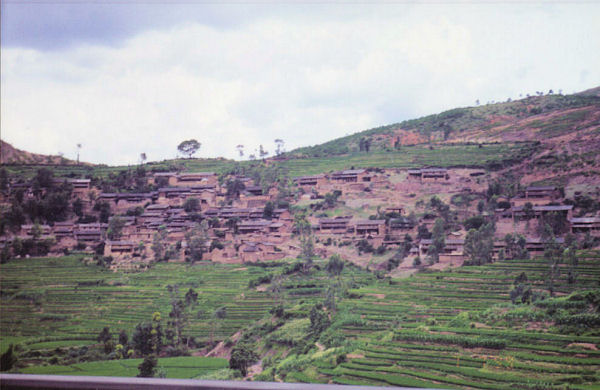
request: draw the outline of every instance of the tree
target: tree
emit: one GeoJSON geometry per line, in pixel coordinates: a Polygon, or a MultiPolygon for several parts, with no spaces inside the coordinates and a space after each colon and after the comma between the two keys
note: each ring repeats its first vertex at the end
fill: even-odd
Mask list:
{"type": "Polygon", "coordinates": [[[493,253],[494,243],[493,241],[494,229],[492,224],[486,224],[477,229],[470,229],[465,239],[464,250],[465,255],[469,256],[471,263],[475,265],[483,265],[491,262],[493,253]]]}
{"type": "Polygon", "coordinates": [[[242,181],[238,179],[233,179],[235,180],[228,180],[226,183],[226,193],[227,197],[236,199],[240,197],[241,192],[245,189],[245,185],[242,181]]]}
{"type": "Polygon", "coordinates": [[[445,247],[445,237],[444,220],[438,217],[435,221],[432,231],[432,242],[428,250],[428,256],[431,263],[437,263],[439,260],[439,255],[445,247]]]}
{"type": "Polygon", "coordinates": [[[239,369],[244,378],[247,374],[247,370],[249,366],[259,358],[257,354],[246,344],[239,344],[233,348],[229,362],[229,367],[232,369],[239,369]]]}
{"type": "Polygon", "coordinates": [[[104,327],[102,331],[100,333],[97,338],[97,341],[104,344],[104,352],[108,354],[109,353],[111,353],[114,349],[114,344],[112,340],[112,335],[110,332],[109,327],[104,327]]]}
{"type": "Polygon", "coordinates": [[[109,327],[104,327],[103,329],[98,336],[97,339],[98,342],[104,343],[112,339],[112,336],[110,332],[109,327]]]}
{"type": "Polygon", "coordinates": [[[0,171],[0,192],[6,192],[8,189],[9,182],[9,178],[7,170],[5,168],[1,168],[0,171]]]}
{"type": "Polygon", "coordinates": [[[183,205],[184,210],[189,213],[197,211],[200,207],[200,202],[198,198],[192,197],[186,199],[183,205]]]}
{"type": "Polygon", "coordinates": [[[10,343],[9,347],[6,352],[1,355],[0,358],[0,371],[7,371],[11,369],[16,363],[17,362],[17,358],[14,352],[12,343],[11,345],[10,343]]]}
{"type": "Polygon", "coordinates": [[[168,288],[171,298],[171,310],[169,314],[169,319],[167,323],[167,340],[171,342],[175,347],[180,348],[183,337],[183,333],[186,320],[184,302],[176,297],[178,290],[177,286],[170,286],[169,284],[168,288]],[[173,340],[173,336],[176,336],[175,340],[173,340]]]}
{"type": "Polygon", "coordinates": [[[188,246],[186,251],[187,255],[186,260],[192,263],[196,261],[202,260],[203,256],[207,249],[208,244],[210,240],[208,233],[208,224],[206,220],[203,220],[200,224],[196,223],[193,228],[188,231],[185,235],[186,241],[188,246]]]}
{"type": "Polygon", "coordinates": [[[189,288],[185,295],[185,300],[186,306],[191,307],[192,307],[197,303],[198,297],[198,293],[193,290],[193,288],[189,288]]]}
{"type": "Polygon", "coordinates": [[[274,141],[276,145],[276,147],[275,154],[278,156],[282,154],[283,153],[283,149],[284,141],[281,139],[275,139],[274,141]]]}
{"type": "Polygon", "coordinates": [[[154,234],[153,241],[151,248],[154,253],[155,261],[160,261],[164,259],[166,252],[166,246],[165,241],[166,243],[167,233],[166,226],[162,225],[158,227],[158,231],[154,234]]]}
{"type": "Polygon", "coordinates": [[[145,152],[144,152],[140,154],[140,161],[142,165],[144,164],[147,159],[147,156],[145,152]]]}
{"type": "Polygon", "coordinates": [[[211,332],[211,343],[214,339],[214,337],[215,329],[217,325],[221,326],[221,322],[226,318],[227,314],[227,312],[226,307],[220,307],[214,311],[211,332]]]}
{"type": "Polygon", "coordinates": [[[82,217],[83,215],[83,203],[80,198],[77,198],[72,204],[73,213],[79,217],[82,217]]]}
{"type": "Polygon", "coordinates": [[[326,314],[322,309],[321,305],[317,304],[312,307],[309,315],[310,319],[310,332],[314,335],[318,335],[328,328],[330,324],[330,320],[326,314]]]}
{"type": "Polygon", "coordinates": [[[334,314],[336,309],[336,296],[340,295],[342,288],[342,283],[340,279],[340,276],[344,268],[344,262],[339,254],[333,254],[330,258],[326,266],[326,270],[331,277],[335,277],[337,279],[332,279],[332,283],[328,289],[326,299],[326,303],[327,307],[331,309],[334,314]]]}
{"type": "Polygon", "coordinates": [[[132,341],[133,347],[137,354],[141,356],[146,356],[153,352],[154,348],[152,342],[152,324],[148,323],[138,323],[132,335],[132,341]]]}
{"type": "Polygon", "coordinates": [[[118,216],[110,218],[108,225],[107,233],[107,237],[111,240],[117,240],[121,237],[123,229],[126,223],[125,219],[118,216]]]}
{"type": "Polygon", "coordinates": [[[259,155],[261,159],[266,157],[269,153],[269,152],[265,150],[262,144],[260,145],[259,146],[259,155]]]}
{"type": "Polygon", "coordinates": [[[523,209],[524,218],[528,221],[534,218],[535,216],[535,211],[534,211],[532,203],[528,202],[524,204],[523,209]]]}
{"type": "Polygon", "coordinates": [[[77,143],[76,145],[78,150],[77,153],[77,163],[79,166],[80,156],[80,151],[82,147],[82,144],[81,143],[77,143]]]}
{"type": "Polygon", "coordinates": [[[513,234],[508,233],[504,239],[506,246],[505,254],[507,259],[529,259],[529,253],[526,248],[526,239],[524,236],[517,234],[513,234]]]}
{"type": "Polygon", "coordinates": [[[110,205],[108,202],[104,201],[98,201],[94,206],[94,210],[98,212],[99,214],[99,221],[103,223],[107,223],[110,215],[111,210],[110,205]]]}
{"type": "Polygon", "coordinates": [[[240,144],[239,143],[236,147],[236,148],[238,152],[240,157],[243,157],[244,153],[244,145],[240,144]]]}
{"type": "Polygon", "coordinates": [[[329,275],[338,278],[341,274],[344,268],[344,262],[340,256],[339,254],[335,254],[330,257],[328,262],[326,266],[326,269],[329,275]]]}
{"type": "Polygon", "coordinates": [[[265,206],[263,212],[263,218],[267,219],[271,219],[273,216],[274,206],[273,202],[269,201],[265,204],[265,206]]]}
{"type": "Polygon", "coordinates": [[[548,290],[551,296],[554,296],[555,290],[555,281],[560,275],[560,264],[563,256],[564,250],[555,238],[552,232],[552,228],[548,225],[545,225],[545,231],[548,232],[541,237],[545,240],[544,258],[549,261],[548,262],[549,267],[546,280],[548,290]]]}
{"type": "Polygon", "coordinates": [[[190,139],[182,142],[177,147],[178,151],[185,155],[189,158],[199,150],[201,146],[201,143],[194,139],[190,139]]]}
{"type": "Polygon", "coordinates": [[[155,355],[149,355],[144,358],[142,363],[138,367],[139,372],[137,377],[154,377],[156,370],[157,363],[157,359],[155,355]]]}
{"type": "Polygon", "coordinates": [[[128,343],[128,336],[125,330],[121,330],[119,334],[118,343],[124,346],[126,346],[128,343]]]}

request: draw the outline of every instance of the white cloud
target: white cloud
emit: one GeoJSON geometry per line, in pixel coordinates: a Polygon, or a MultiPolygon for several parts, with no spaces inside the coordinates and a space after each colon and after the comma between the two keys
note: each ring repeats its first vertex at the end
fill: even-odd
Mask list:
{"type": "Polygon", "coordinates": [[[242,143],[249,152],[263,143],[272,152],[274,138],[284,138],[287,149],[321,142],[356,131],[472,103],[476,100],[503,100],[521,93],[563,88],[566,93],[600,84],[600,29],[594,21],[600,7],[595,6],[538,11],[534,7],[508,12],[489,7],[435,7],[431,5],[411,8],[405,16],[385,9],[361,17],[344,18],[264,17],[231,29],[219,29],[189,22],[166,30],[146,31],[114,47],[83,45],[56,51],[40,51],[12,48],[2,50],[2,138],[20,148],[41,153],[64,152],[68,158],[76,155],[75,143],[82,142],[82,160],[115,164],[135,163],[142,151],[152,160],[175,157],[177,143],[194,137],[203,144],[198,156],[236,157],[235,145],[242,143]]]}

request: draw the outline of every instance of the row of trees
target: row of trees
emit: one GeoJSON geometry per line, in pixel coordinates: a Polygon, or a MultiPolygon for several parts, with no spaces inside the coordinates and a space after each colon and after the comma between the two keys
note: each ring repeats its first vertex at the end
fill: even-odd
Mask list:
{"type": "MultiPolygon", "coordinates": [[[[194,139],[182,141],[177,147],[177,150],[188,158],[191,158],[201,147],[201,143],[194,139]]],[[[255,149],[254,153],[249,154],[248,156],[250,160],[254,160],[258,157],[262,159],[268,156],[269,152],[261,144],[258,149],[255,149]]],[[[275,155],[278,156],[285,152],[284,146],[285,142],[280,138],[273,140],[276,146],[275,155]]],[[[237,144],[236,149],[240,157],[243,157],[245,153],[245,146],[242,144],[237,144]]],[[[146,160],[146,154],[143,153],[139,156],[142,162],[146,160]]]]}

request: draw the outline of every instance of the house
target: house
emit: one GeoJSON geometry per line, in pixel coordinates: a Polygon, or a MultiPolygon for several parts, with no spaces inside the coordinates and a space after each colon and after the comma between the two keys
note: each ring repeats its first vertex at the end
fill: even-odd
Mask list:
{"type": "Polygon", "coordinates": [[[343,183],[348,183],[371,182],[371,175],[369,175],[365,169],[356,169],[354,170],[350,170],[338,171],[331,174],[330,178],[332,182],[343,183]]]}
{"type": "Polygon", "coordinates": [[[557,187],[553,186],[529,186],[519,196],[511,200],[511,206],[522,206],[527,203],[531,203],[533,205],[546,205],[554,203],[558,201],[562,197],[560,191],[557,187]]]}
{"type": "Polygon", "coordinates": [[[191,173],[182,173],[177,176],[177,186],[188,186],[211,185],[216,185],[218,182],[218,175],[213,172],[195,172],[191,173]]]}
{"type": "Polygon", "coordinates": [[[419,180],[422,182],[436,182],[449,179],[448,169],[444,168],[425,168],[421,169],[410,169],[407,171],[409,179],[419,180]]]}
{"type": "Polygon", "coordinates": [[[525,189],[525,199],[547,199],[552,200],[559,199],[561,195],[559,189],[554,186],[530,186],[525,189]]]}
{"type": "Polygon", "coordinates": [[[260,186],[253,185],[249,185],[245,187],[244,192],[255,196],[262,196],[263,194],[263,188],[260,186]]]}
{"type": "MultiPolygon", "coordinates": [[[[464,253],[464,239],[457,239],[445,238],[445,245],[442,251],[439,255],[445,254],[448,255],[458,255],[462,256],[464,253]]],[[[419,242],[419,252],[421,256],[427,255],[429,248],[433,242],[433,239],[421,239],[419,242]]]]}
{"type": "Polygon", "coordinates": [[[400,206],[395,206],[393,207],[389,207],[385,209],[385,213],[387,214],[391,214],[400,215],[404,214],[404,211],[402,207],[400,206]]]}
{"type": "MultiPolygon", "coordinates": [[[[238,218],[241,220],[245,220],[250,219],[250,213],[251,209],[245,208],[240,208],[224,207],[219,210],[218,217],[226,219],[234,218],[238,218]]],[[[262,211],[260,211],[260,217],[262,217],[262,211]]]]}
{"type": "Polygon", "coordinates": [[[67,179],[67,183],[71,185],[73,190],[72,195],[76,197],[83,197],[89,193],[91,180],[89,179],[67,179]]]}
{"type": "Polygon", "coordinates": [[[161,187],[170,186],[177,186],[177,172],[157,172],[149,179],[149,184],[153,184],[161,187]]]}
{"type": "Polygon", "coordinates": [[[393,231],[396,230],[411,230],[414,226],[414,224],[409,218],[403,217],[399,218],[393,218],[389,220],[389,229],[393,231]]]}
{"type": "Polygon", "coordinates": [[[408,178],[411,179],[416,180],[420,180],[421,178],[421,170],[419,169],[409,169],[407,170],[408,178]]]}
{"type": "Polygon", "coordinates": [[[280,208],[278,208],[273,210],[273,217],[280,220],[288,221],[293,221],[292,215],[291,214],[288,209],[280,208]]]}
{"type": "Polygon", "coordinates": [[[571,229],[572,233],[584,233],[588,232],[591,234],[597,235],[600,234],[600,217],[585,217],[575,218],[576,217],[570,219],[571,225],[571,229]]]}
{"type": "MultiPolygon", "coordinates": [[[[29,236],[33,236],[36,225],[33,224],[27,224],[25,225],[21,225],[21,232],[29,236]]],[[[40,235],[47,235],[51,233],[52,229],[49,225],[37,225],[39,229],[37,233],[40,235]]]]}
{"type": "Polygon", "coordinates": [[[444,168],[425,168],[421,170],[421,182],[435,182],[449,179],[448,170],[444,168]]]}
{"type": "Polygon", "coordinates": [[[354,231],[356,235],[366,236],[369,235],[384,235],[386,230],[385,220],[360,220],[355,222],[354,231]]]}
{"type": "Polygon", "coordinates": [[[74,236],[77,241],[88,243],[98,243],[102,241],[103,237],[103,231],[99,230],[74,230],[74,236]]]}
{"type": "Polygon", "coordinates": [[[104,248],[104,256],[118,256],[133,255],[137,246],[134,241],[116,241],[106,240],[104,248]]]}
{"type": "Polygon", "coordinates": [[[118,211],[125,211],[130,208],[139,207],[143,207],[149,203],[152,203],[153,199],[153,193],[120,193],[116,194],[115,203],[118,211]]]}
{"type": "Polygon", "coordinates": [[[60,240],[61,239],[65,237],[72,237],[74,232],[75,224],[72,222],[55,222],[52,231],[56,238],[60,240]]]}
{"type": "Polygon", "coordinates": [[[90,223],[86,224],[78,224],[76,230],[83,231],[95,231],[97,230],[104,231],[108,228],[108,224],[106,223],[90,223]]]}
{"type": "Polygon", "coordinates": [[[272,221],[259,220],[257,221],[242,221],[237,224],[237,229],[240,234],[244,234],[260,232],[268,232],[269,228],[272,224],[272,221]]]}
{"type": "Polygon", "coordinates": [[[275,244],[267,242],[244,242],[239,249],[239,253],[240,259],[244,262],[253,262],[262,261],[277,260],[285,257],[286,253],[278,248],[275,244]]]}
{"type": "Polygon", "coordinates": [[[348,232],[349,222],[352,217],[337,217],[335,218],[320,218],[318,228],[321,233],[335,233],[340,234],[348,232]]]}
{"type": "MultiPolygon", "coordinates": [[[[545,247],[550,243],[540,238],[536,238],[526,237],[526,249],[530,254],[535,255],[543,254],[545,247]]],[[[555,242],[559,244],[564,244],[564,238],[555,238],[555,242]]]]}
{"type": "MultiPolygon", "coordinates": [[[[552,212],[557,213],[563,213],[568,221],[572,219],[572,213],[573,205],[544,205],[542,206],[533,206],[532,209],[535,218],[539,218],[547,214],[552,212]]],[[[526,217],[526,214],[524,206],[515,206],[511,208],[513,219],[520,218],[522,219],[526,217]]]]}
{"type": "Polygon", "coordinates": [[[241,195],[240,200],[244,203],[246,207],[251,208],[264,208],[264,207],[270,199],[271,198],[267,195],[253,196],[247,196],[241,195]]]}
{"type": "Polygon", "coordinates": [[[293,179],[296,184],[301,187],[319,187],[327,184],[327,178],[323,173],[318,175],[304,176],[296,177],[293,179]]]}

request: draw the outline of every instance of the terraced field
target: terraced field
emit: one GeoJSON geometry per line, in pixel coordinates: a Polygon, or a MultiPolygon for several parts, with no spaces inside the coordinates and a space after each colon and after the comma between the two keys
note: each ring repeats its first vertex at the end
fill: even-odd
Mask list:
{"type": "MultiPolygon", "coordinates": [[[[254,379],[328,383],[394,385],[443,388],[528,389],[564,388],[591,389],[600,386],[600,335],[598,327],[562,329],[551,320],[550,311],[587,303],[567,294],[598,291],[600,279],[600,253],[581,253],[576,283],[568,284],[565,268],[555,283],[555,291],[560,298],[546,299],[546,305],[512,305],[509,293],[516,278],[524,272],[533,290],[544,291],[548,265],[543,259],[503,261],[484,266],[472,266],[440,272],[422,272],[405,279],[388,279],[347,264],[339,280],[347,292],[338,300],[336,313],[328,313],[332,325],[315,340],[309,334],[311,308],[324,301],[333,280],[325,271],[326,260],[315,260],[315,266],[309,275],[300,271],[293,260],[279,262],[270,267],[209,264],[158,264],[143,273],[110,272],[94,265],[85,265],[76,256],[53,259],[26,259],[3,264],[0,269],[2,301],[0,322],[3,348],[9,343],[21,343],[24,352],[37,356],[31,366],[19,372],[87,374],[115,373],[128,376],[136,373],[134,360],[81,363],[60,366],[48,359],[56,348],[70,350],[96,344],[95,338],[103,326],[109,326],[114,333],[123,328],[130,333],[138,322],[147,321],[155,310],[166,314],[170,310],[167,286],[178,284],[181,296],[191,286],[200,294],[196,318],[190,318],[186,332],[205,342],[213,338],[223,340],[241,330],[263,358],[263,372],[254,379]],[[287,315],[276,319],[268,312],[282,302],[287,315]],[[215,321],[212,314],[219,307],[226,307],[225,320],[215,321]]],[[[180,362],[167,369],[168,377],[202,377],[202,363],[188,369],[180,362]]]]}
{"type": "MultiPolygon", "coordinates": [[[[353,341],[348,361],[335,366],[331,360],[316,360],[315,364],[321,365],[316,378],[351,384],[384,384],[409,386],[491,388],[550,388],[568,385],[572,388],[600,388],[600,350],[600,335],[597,328],[586,336],[573,334],[558,334],[553,326],[542,318],[530,318],[532,312],[527,308],[516,308],[510,304],[509,291],[516,277],[524,271],[534,287],[544,289],[544,276],[548,270],[547,262],[540,260],[506,261],[480,267],[465,267],[453,271],[418,274],[405,280],[378,283],[351,291],[354,298],[345,299],[340,306],[341,310],[360,314],[362,322],[341,327],[347,338],[353,341]]],[[[597,254],[582,258],[579,278],[576,285],[568,284],[566,278],[561,278],[556,285],[558,294],[566,294],[576,290],[598,288],[600,281],[600,263],[597,254]]]]}
{"type": "MultiPolygon", "coordinates": [[[[34,366],[23,369],[22,373],[27,374],[50,375],[69,375],[92,376],[113,376],[132,377],[137,375],[138,371],[138,366],[144,359],[127,359],[121,360],[90,362],[82,363],[65,366],[50,365],[48,366],[34,366]]],[[[162,358],[158,359],[158,366],[166,378],[183,379],[198,379],[214,372],[228,367],[227,359],[206,357],[173,357],[171,358],[162,358]]]]}
{"type": "Polygon", "coordinates": [[[191,287],[199,294],[195,318],[190,322],[189,333],[201,341],[206,341],[210,338],[221,339],[231,335],[249,323],[263,317],[272,306],[273,299],[267,294],[247,289],[249,280],[266,273],[262,268],[208,264],[198,264],[190,267],[180,264],[158,264],[147,272],[139,273],[115,273],[94,265],[84,265],[77,256],[72,257],[29,259],[2,264],[0,276],[2,291],[0,326],[3,346],[11,340],[33,343],[53,341],[66,345],[86,340],[92,342],[104,326],[109,326],[114,333],[122,329],[130,333],[139,322],[149,321],[153,312],[159,311],[165,315],[170,311],[170,296],[166,286],[178,284],[181,296],[191,287]],[[226,307],[227,316],[221,321],[213,321],[213,312],[220,307],[226,307]]]}

